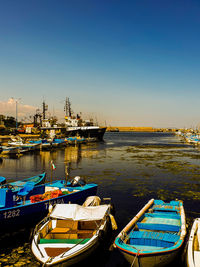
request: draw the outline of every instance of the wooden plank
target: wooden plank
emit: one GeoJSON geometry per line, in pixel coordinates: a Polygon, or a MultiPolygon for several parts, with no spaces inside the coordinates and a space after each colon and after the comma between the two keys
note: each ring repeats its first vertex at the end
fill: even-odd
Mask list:
{"type": "Polygon", "coordinates": [[[52,232],[50,233],[66,233],[71,229],[69,228],[65,228],[61,227],[63,228],[56,227],[50,231],[52,232]]]}

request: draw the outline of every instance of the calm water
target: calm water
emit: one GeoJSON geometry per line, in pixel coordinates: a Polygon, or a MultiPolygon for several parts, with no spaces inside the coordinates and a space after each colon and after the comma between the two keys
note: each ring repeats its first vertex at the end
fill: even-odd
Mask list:
{"type": "MultiPolygon", "coordinates": [[[[64,177],[66,165],[70,166],[70,176],[73,177],[77,175],[84,177],[87,182],[94,182],[98,184],[98,195],[101,197],[111,197],[116,210],[115,216],[118,226],[117,234],[129,221],[146,203],[151,198],[158,198],[167,201],[177,198],[183,200],[189,228],[194,217],[200,216],[200,155],[200,151],[196,148],[190,145],[185,144],[176,136],[166,133],[105,133],[104,142],[95,144],[85,145],[78,147],[70,147],[48,152],[39,152],[24,155],[18,159],[4,159],[0,166],[0,176],[6,177],[8,181],[33,176],[42,172],[46,171],[50,179],[50,161],[53,160],[56,167],[53,177],[55,179],[64,177]]],[[[118,251],[105,249],[85,262],[90,266],[98,266],[128,266],[126,262],[118,251]]],[[[28,243],[28,238],[25,234],[22,238],[17,237],[18,243],[13,246],[13,242],[9,243],[8,248],[1,249],[0,261],[7,256],[12,255],[13,249],[28,243]]],[[[27,249],[26,252],[22,253],[21,258],[31,257],[30,250],[27,249]]],[[[34,260],[32,257],[33,263],[34,267],[34,260]]]]}

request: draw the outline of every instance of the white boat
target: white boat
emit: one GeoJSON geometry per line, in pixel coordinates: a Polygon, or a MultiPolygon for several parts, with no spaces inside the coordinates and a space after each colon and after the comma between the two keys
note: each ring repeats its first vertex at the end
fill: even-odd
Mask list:
{"type": "MultiPolygon", "coordinates": [[[[81,206],[76,204],[58,204],[54,206],[48,217],[45,218],[35,229],[31,246],[32,252],[36,259],[44,265],[42,266],[52,266],[56,265],[63,266],[69,266],[79,262],[90,255],[99,246],[106,236],[109,231],[111,224],[110,216],[111,214],[111,204],[98,205],[99,202],[93,199],[89,199],[86,203],[81,206]]],[[[111,216],[112,219],[115,218],[111,216]]]]}
{"type": "Polygon", "coordinates": [[[200,218],[198,218],[194,220],[191,230],[188,243],[187,252],[187,266],[190,267],[199,267],[200,265],[200,218]]]}

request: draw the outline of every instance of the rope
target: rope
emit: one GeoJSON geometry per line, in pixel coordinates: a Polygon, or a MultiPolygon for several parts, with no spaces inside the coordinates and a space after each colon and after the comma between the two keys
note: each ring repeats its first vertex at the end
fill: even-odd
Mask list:
{"type": "MultiPolygon", "coordinates": [[[[139,250],[140,251],[139,249],[136,255],[133,260],[132,265],[131,263],[131,267],[133,267],[134,263],[136,259],[139,254],[139,250]]],[[[137,248],[136,247],[136,249],[137,249],[137,248]]]]}
{"type": "Polygon", "coordinates": [[[43,263],[42,267],[45,267],[47,263],[52,261],[52,259],[53,258],[49,257],[46,262],[43,263]]]}

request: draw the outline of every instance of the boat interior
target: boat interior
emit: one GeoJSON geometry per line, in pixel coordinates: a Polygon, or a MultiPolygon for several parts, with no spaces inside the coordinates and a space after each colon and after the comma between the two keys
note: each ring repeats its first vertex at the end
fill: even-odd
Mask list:
{"type": "Polygon", "coordinates": [[[96,232],[97,229],[101,223],[102,222],[98,220],[94,221],[79,221],[67,220],[53,219],[48,222],[41,230],[39,234],[39,236],[38,243],[42,244],[53,243],[70,243],[75,244],[81,241],[82,240],[81,244],[85,243],[84,242],[83,239],[84,239],[86,243],[96,232]]]}
{"type": "Polygon", "coordinates": [[[180,223],[181,217],[177,211],[174,207],[169,207],[159,208],[155,207],[151,208],[148,213],[146,213],[138,220],[133,229],[129,232],[128,237],[126,243],[140,250],[147,251],[159,250],[160,249],[172,247],[180,238],[179,234],[181,229],[180,223]]]}

